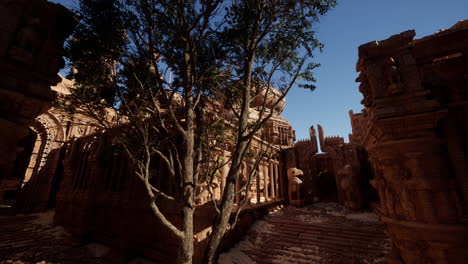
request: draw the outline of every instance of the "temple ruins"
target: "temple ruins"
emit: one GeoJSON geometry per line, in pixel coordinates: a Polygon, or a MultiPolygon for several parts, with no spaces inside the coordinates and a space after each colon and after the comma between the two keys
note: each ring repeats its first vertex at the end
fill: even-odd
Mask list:
{"type": "Polygon", "coordinates": [[[380,204],[374,209],[385,224],[393,247],[387,263],[465,263],[468,258],[468,224],[467,220],[468,182],[468,144],[466,138],[468,131],[468,96],[467,92],[468,48],[468,19],[457,23],[450,28],[420,39],[413,39],[416,31],[406,31],[382,41],[370,42],[359,47],[359,60],[356,67],[360,74],[356,81],[360,82],[359,89],[364,97],[362,103],[365,107],[361,113],[350,115],[353,122],[353,133],[352,142],[360,144],[368,154],[374,176],[370,182],[379,193],[380,204]]]}
{"type": "MultiPolygon", "coordinates": [[[[352,131],[348,140],[338,136],[327,136],[322,125],[310,126],[310,139],[296,141],[294,128],[281,114],[287,104],[284,100],[279,104],[272,104],[273,99],[261,94],[251,102],[252,115],[258,114],[256,107],[264,105],[274,114],[251,143],[253,151],[268,145],[268,158],[260,160],[259,172],[246,192],[240,186],[246,182],[256,160],[245,160],[236,195],[236,208],[245,201],[245,206],[235,230],[228,234],[229,243],[223,245],[226,250],[242,237],[253,223],[276,208],[289,205],[293,211],[320,202],[336,202],[351,212],[373,211],[390,239],[391,249],[385,257],[385,264],[464,264],[468,259],[468,74],[468,19],[457,23],[450,28],[420,39],[414,39],[415,31],[409,30],[380,41],[370,42],[359,47],[359,59],[356,66],[363,107],[360,113],[349,112],[352,131]]],[[[166,264],[177,253],[178,245],[171,232],[155,219],[147,205],[142,183],[134,176],[130,162],[113,138],[114,130],[102,131],[90,126],[87,115],[70,116],[52,105],[53,100],[64,100],[75,84],[57,73],[65,65],[62,58],[64,41],[72,32],[76,22],[69,11],[60,5],[41,0],[17,0],[0,2],[0,66],[3,70],[0,75],[0,213],[5,215],[26,214],[55,209],[54,223],[63,227],[78,241],[96,241],[118,250],[120,259],[137,255],[166,264]]],[[[215,214],[209,195],[217,201],[221,199],[228,170],[227,165],[219,169],[219,175],[208,190],[197,200],[194,231],[195,263],[201,263],[215,214]]],[[[171,195],[175,183],[165,177],[154,177],[151,184],[171,195]]],[[[179,209],[168,201],[159,205],[172,221],[178,222],[179,209]]],[[[219,150],[220,157],[227,159],[231,154],[228,148],[219,150]]],[[[164,176],[164,164],[160,160],[156,167],[164,176]]],[[[372,236],[384,239],[383,234],[369,230],[372,236]]],[[[367,236],[365,227],[359,236],[367,236]]],[[[278,96],[279,91],[274,90],[272,96],[278,96]]],[[[350,224],[346,232],[353,232],[350,224]]],[[[332,216],[334,224],[340,223],[332,216]]]]}

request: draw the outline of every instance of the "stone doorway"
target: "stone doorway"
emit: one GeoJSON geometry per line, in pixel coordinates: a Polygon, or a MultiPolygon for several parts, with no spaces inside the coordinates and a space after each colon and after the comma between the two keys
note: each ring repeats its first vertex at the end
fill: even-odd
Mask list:
{"type": "Polygon", "coordinates": [[[338,197],[335,176],[331,173],[329,171],[325,170],[325,171],[320,172],[317,177],[318,195],[319,201],[338,202],[338,197]]]}
{"type": "Polygon", "coordinates": [[[1,179],[2,183],[2,188],[0,191],[0,198],[3,204],[10,204],[14,202],[16,198],[18,190],[21,188],[24,179],[23,177],[27,171],[33,151],[38,134],[32,129],[28,129],[27,135],[18,141],[16,145],[16,157],[10,171],[4,172],[1,179]]]}

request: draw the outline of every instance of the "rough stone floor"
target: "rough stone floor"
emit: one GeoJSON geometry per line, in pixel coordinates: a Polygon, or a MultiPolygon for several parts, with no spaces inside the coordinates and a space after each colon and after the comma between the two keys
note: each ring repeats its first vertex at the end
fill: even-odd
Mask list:
{"type": "Polygon", "coordinates": [[[14,216],[0,216],[0,264],[28,264],[32,263],[36,264],[58,264],[79,263],[91,264],[103,263],[100,259],[92,255],[92,251],[88,247],[78,246],[70,242],[69,235],[60,227],[52,227],[53,211],[34,215],[14,216]]]}
{"type": "Polygon", "coordinates": [[[287,207],[271,213],[250,228],[244,240],[240,242],[228,252],[220,255],[219,264],[269,264],[273,263],[284,264],[374,264],[384,263],[383,257],[390,248],[390,244],[384,232],[384,226],[378,220],[374,214],[368,212],[354,213],[334,203],[318,203],[313,206],[302,208],[287,207]]]}
{"type": "MultiPolygon", "coordinates": [[[[383,264],[383,256],[389,249],[389,243],[383,231],[383,226],[372,213],[353,213],[336,204],[330,203],[319,203],[311,207],[301,208],[287,207],[272,213],[256,223],[248,230],[246,238],[228,252],[221,255],[219,259],[219,264],[268,264],[272,263],[285,264],[383,264]]],[[[101,257],[110,249],[98,244],[92,244],[81,246],[72,243],[67,233],[60,227],[52,227],[53,211],[36,215],[14,216],[0,216],[0,264],[70,264],[81,263],[85,264],[112,263],[101,257]]],[[[139,260],[130,263],[147,263],[139,260]]]]}

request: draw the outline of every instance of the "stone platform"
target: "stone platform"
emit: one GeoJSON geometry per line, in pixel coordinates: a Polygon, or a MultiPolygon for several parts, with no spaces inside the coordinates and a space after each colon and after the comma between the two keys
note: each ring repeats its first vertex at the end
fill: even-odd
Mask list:
{"type": "Polygon", "coordinates": [[[319,203],[312,207],[300,208],[287,207],[272,213],[256,223],[248,232],[246,238],[228,252],[220,255],[219,264],[270,264],[274,263],[283,264],[329,264],[348,263],[371,264],[384,263],[384,255],[390,250],[390,243],[384,232],[384,227],[372,212],[352,212],[334,203],[319,203]]]}

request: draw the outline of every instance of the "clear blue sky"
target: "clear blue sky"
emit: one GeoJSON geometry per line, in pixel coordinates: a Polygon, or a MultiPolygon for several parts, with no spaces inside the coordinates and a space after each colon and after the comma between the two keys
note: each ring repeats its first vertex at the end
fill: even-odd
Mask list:
{"type": "Polygon", "coordinates": [[[362,109],[360,102],[362,98],[355,80],[358,75],[355,69],[356,62],[358,57],[358,46],[374,40],[383,40],[395,34],[411,29],[416,29],[416,39],[434,33],[440,29],[448,28],[460,20],[468,19],[468,0],[338,0],[338,6],[322,18],[317,30],[319,39],[325,46],[324,52],[315,56],[315,60],[323,65],[315,71],[317,89],[313,92],[297,89],[293,90],[286,98],[286,106],[283,115],[294,127],[298,139],[308,138],[308,129],[310,125],[322,124],[326,135],[336,135],[343,136],[348,142],[348,135],[351,131],[351,127],[348,112],[351,108],[355,113],[362,109]]]}
{"type": "MultiPolygon", "coordinates": [[[[393,35],[409,29],[416,29],[416,38],[420,38],[434,33],[440,29],[448,28],[460,20],[468,19],[468,0],[342,0],[338,0],[338,6],[327,14],[317,26],[318,37],[325,46],[324,52],[315,56],[315,61],[323,65],[315,71],[317,89],[313,92],[300,89],[292,90],[286,99],[286,106],[283,115],[294,127],[298,139],[308,138],[308,129],[310,125],[321,124],[324,128],[326,135],[341,135],[347,140],[351,129],[348,111],[351,109],[358,113],[362,107],[360,103],[362,97],[358,90],[358,83],[354,82],[357,76],[355,69],[357,57],[358,46],[373,40],[383,40],[393,35]]],[[[76,0],[52,0],[68,7],[76,7],[76,0]]]]}

